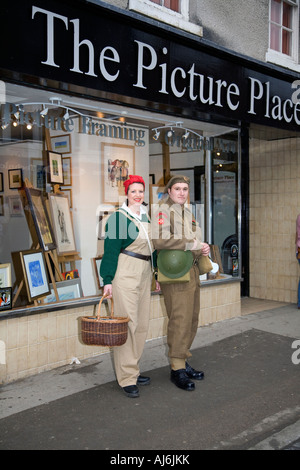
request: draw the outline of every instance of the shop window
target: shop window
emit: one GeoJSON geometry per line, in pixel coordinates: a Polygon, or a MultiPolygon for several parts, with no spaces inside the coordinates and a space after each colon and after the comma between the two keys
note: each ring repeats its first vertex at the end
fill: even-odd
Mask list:
{"type": "Polygon", "coordinates": [[[50,92],[7,84],[5,102],[1,105],[0,140],[0,287],[12,288],[11,295],[12,306],[20,308],[34,304],[38,307],[76,299],[99,296],[103,287],[99,272],[104,242],[103,229],[107,216],[126,200],[123,184],[129,174],[140,174],[146,182],[145,199],[149,206],[161,202],[164,187],[170,175],[183,174],[190,178],[190,207],[203,232],[203,240],[212,244],[214,260],[220,265],[219,281],[239,274],[238,251],[239,230],[238,131],[230,131],[224,126],[194,122],[187,129],[184,122],[177,122],[169,116],[155,116],[151,113],[138,115],[136,109],[131,120],[129,110],[115,104],[111,110],[108,104],[101,109],[101,104],[57,94],[55,99],[50,92]],[[153,129],[153,122],[161,120],[162,124],[153,129]]]}
{"type": "Polygon", "coordinates": [[[196,220],[201,227],[204,240],[210,243],[213,260],[220,266],[217,274],[204,275],[201,280],[221,280],[240,276],[239,231],[239,190],[239,142],[238,131],[228,132],[221,132],[222,126],[215,130],[213,125],[209,132],[205,132],[206,126],[202,123],[202,130],[196,129],[192,130],[173,127],[171,131],[168,126],[161,128],[154,129],[152,135],[154,141],[150,142],[150,171],[154,183],[149,191],[153,201],[157,201],[158,196],[162,193],[165,182],[173,175],[182,174],[190,178],[190,207],[196,220]],[[218,133],[218,137],[214,137],[214,132],[218,133]]]}
{"type": "Polygon", "coordinates": [[[269,33],[269,49],[267,55],[267,60],[284,66],[290,64],[290,68],[293,66],[293,62],[297,63],[298,43],[298,27],[299,29],[298,20],[299,15],[298,6],[298,0],[270,0],[269,33]]]}

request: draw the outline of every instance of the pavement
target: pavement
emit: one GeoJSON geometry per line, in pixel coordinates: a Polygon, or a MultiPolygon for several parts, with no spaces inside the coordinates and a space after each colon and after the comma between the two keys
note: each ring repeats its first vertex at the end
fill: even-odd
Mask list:
{"type": "Polygon", "coordinates": [[[167,354],[166,337],[147,342],[141,362],[141,374],[151,376],[151,384],[140,388],[140,398],[127,398],[116,382],[110,353],[77,363],[77,358],[73,358],[72,364],[17,381],[0,387],[0,450],[102,450],[107,464],[132,464],[139,466],[190,464],[192,456],[199,450],[300,450],[300,311],[293,303],[227,320],[199,328],[192,350],[191,365],[205,372],[205,380],[196,382],[196,389],[191,392],[183,391],[171,383],[167,354]]]}

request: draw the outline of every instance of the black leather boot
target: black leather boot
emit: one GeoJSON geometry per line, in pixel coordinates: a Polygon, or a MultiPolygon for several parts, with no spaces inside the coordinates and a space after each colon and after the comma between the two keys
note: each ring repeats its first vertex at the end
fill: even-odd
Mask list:
{"type": "Polygon", "coordinates": [[[204,378],[204,372],[202,371],[198,371],[194,369],[186,362],[186,369],[185,369],[188,376],[189,377],[195,380],[203,380],[204,378]]]}
{"type": "Polygon", "coordinates": [[[189,378],[187,374],[185,369],[180,369],[175,371],[171,369],[171,381],[178,387],[182,389],[187,391],[191,391],[195,389],[195,384],[189,378]]]}

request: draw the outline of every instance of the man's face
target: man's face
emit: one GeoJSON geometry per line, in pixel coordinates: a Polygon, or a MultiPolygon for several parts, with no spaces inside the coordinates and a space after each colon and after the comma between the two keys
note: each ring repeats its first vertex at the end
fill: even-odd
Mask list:
{"type": "Polygon", "coordinates": [[[174,203],[182,205],[187,201],[189,193],[189,185],[186,183],[175,183],[172,187],[168,189],[169,197],[171,198],[174,203]]]}

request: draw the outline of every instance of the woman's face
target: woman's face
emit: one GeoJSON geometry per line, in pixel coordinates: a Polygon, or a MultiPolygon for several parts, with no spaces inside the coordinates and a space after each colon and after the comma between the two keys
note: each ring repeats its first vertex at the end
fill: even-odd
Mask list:
{"type": "Polygon", "coordinates": [[[129,208],[133,206],[137,208],[141,207],[140,206],[144,201],[144,188],[143,184],[139,183],[134,183],[129,186],[127,195],[128,201],[128,206],[129,208]]]}

